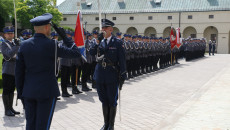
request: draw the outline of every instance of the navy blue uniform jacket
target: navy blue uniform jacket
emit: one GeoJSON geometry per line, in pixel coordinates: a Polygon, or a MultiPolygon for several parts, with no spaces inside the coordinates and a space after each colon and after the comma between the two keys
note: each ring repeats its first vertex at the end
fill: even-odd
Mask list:
{"type": "MultiPolygon", "coordinates": [[[[16,63],[15,76],[16,84],[18,95],[19,97],[34,98],[50,98],[60,96],[58,85],[55,74],[55,51],[56,45],[55,41],[48,38],[43,34],[36,33],[33,37],[29,39],[22,42],[18,52],[18,55],[16,59],[16,63]]],[[[57,47],[57,57],[68,58],[77,58],[81,56],[76,45],[72,46],[74,43],[68,40],[63,41],[67,44],[67,47],[57,47]]]]}
{"type": "Polygon", "coordinates": [[[118,75],[119,75],[117,70],[119,70],[119,72],[122,77],[122,78],[126,79],[126,67],[125,52],[123,47],[122,46],[122,41],[113,36],[112,37],[108,45],[104,45],[106,44],[103,39],[101,43],[99,44],[101,45],[94,45],[90,50],[90,54],[92,55],[96,55],[97,53],[97,48],[99,48],[99,52],[101,55],[104,54],[105,61],[107,62],[111,62],[115,65],[116,69],[115,69],[111,66],[107,66],[106,68],[102,67],[102,65],[97,63],[94,74],[94,79],[97,83],[104,84],[102,83],[111,84],[118,84],[118,75]]]}

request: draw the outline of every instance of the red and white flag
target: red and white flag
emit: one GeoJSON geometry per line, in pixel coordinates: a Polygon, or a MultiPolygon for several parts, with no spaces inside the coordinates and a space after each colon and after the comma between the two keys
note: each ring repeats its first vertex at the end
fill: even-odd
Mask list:
{"type": "Polygon", "coordinates": [[[179,49],[181,45],[180,38],[180,28],[176,28],[176,45],[179,49]]]}
{"type": "Polygon", "coordinates": [[[82,54],[82,58],[86,61],[87,61],[86,58],[86,51],[85,46],[84,31],[82,21],[82,15],[80,10],[79,10],[77,15],[77,19],[76,23],[75,32],[74,37],[75,35],[74,39],[75,38],[74,40],[76,45],[79,49],[81,54],[82,54]]]}
{"type": "Polygon", "coordinates": [[[173,32],[173,27],[171,27],[170,40],[171,45],[171,49],[173,49],[175,47],[176,43],[176,39],[173,32]]]}

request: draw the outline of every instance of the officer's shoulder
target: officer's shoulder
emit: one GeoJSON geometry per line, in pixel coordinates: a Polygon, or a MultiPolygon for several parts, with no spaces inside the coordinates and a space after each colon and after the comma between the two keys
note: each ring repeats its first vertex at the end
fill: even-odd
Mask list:
{"type": "Polygon", "coordinates": [[[116,37],[112,37],[112,39],[114,42],[122,44],[122,40],[116,37]]]}

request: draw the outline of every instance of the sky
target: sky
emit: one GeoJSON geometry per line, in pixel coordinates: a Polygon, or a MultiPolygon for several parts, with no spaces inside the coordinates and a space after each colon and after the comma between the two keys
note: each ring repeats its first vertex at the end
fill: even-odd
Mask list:
{"type": "Polygon", "coordinates": [[[57,6],[63,2],[64,1],[66,0],[57,0],[57,6]]]}

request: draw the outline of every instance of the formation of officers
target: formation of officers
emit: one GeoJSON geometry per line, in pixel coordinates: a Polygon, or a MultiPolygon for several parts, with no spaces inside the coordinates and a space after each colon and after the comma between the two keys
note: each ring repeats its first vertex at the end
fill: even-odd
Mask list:
{"type": "MultiPolygon", "coordinates": [[[[185,58],[186,60],[187,61],[201,57],[203,57],[205,53],[206,43],[204,38],[200,39],[195,39],[189,38],[182,41],[182,45],[178,47],[179,46],[176,46],[171,49],[171,44],[169,38],[165,38],[159,37],[161,38],[152,37],[137,35],[133,36],[128,34],[124,34],[124,37],[122,38],[126,52],[126,60],[127,66],[128,78],[131,78],[144,74],[159,70],[159,69],[163,69],[175,64],[178,64],[178,58],[185,58]]],[[[121,39],[121,33],[117,33],[117,37],[121,39]]]]}
{"type": "MultiPolygon", "coordinates": [[[[183,40],[183,44],[179,47],[174,47],[171,51],[171,46],[169,38],[160,38],[137,35],[131,36],[133,35],[125,34],[121,37],[122,33],[117,33],[117,38],[123,40],[123,46],[126,51],[126,60],[127,64],[128,78],[132,78],[140,75],[163,69],[170,66],[174,64],[178,64],[178,58],[185,57],[187,61],[204,56],[206,45],[205,39],[192,39],[190,38],[183,40]],[[171,62],[171,58],[173,59],[171,62]]],[[[72,96],[72,94],[78,94],[82,93],[76,85],[82,85],[82,91],[89,91],[93,90],[86,84],[88,83],[92,83],[92,88],[96,88],[95,86],[95,82],[93,79],[93,75],[96,64],[96,56],[91,56],[89,52],[90,48],[96,44],[96,40],[98,36],[98,31],[94,31],[91,33],[85,32],[85,42],[87,62],[86,62],[80,58],[71,59],[67,58],[61,58],[59,64],[60,62],[60,72],[59,76],[61,77],[61,88],[63,97],[68,97],[72,96]],[[71,95],[67,90],[67,87],[72,87],[72,93],[71,95]]],[[[32,30],[28,29],[24,29],[21,33],[20,41],[23,41],[32,37],[32,30]]],[[[51,32],[51,38],[57,40],[60,46],[65,46],[62,41],[58,41],[59,37],[56,32],[51,32]]],[[[74,32],[65,29],[66,35],[74,40],[74,32]]],[[[211,48],[215,48],[215,44],[213,44],[211,48]]],[[[209,47],[210,50],[210,44],[209,47]]]]}
{"type": "Polygon", "coordinates": [[[170,66],[178,63],[178,58],[184,57],[187,61],[204,56],[206,45],[206,39],[193,39],[189,38],[182,41],[183,44],[179,47],[175,46],[172,50],[169,38],[160,38],[137,35],[124,34],[122,39],[121,33],[117,33],[116,36],[110,34],[113,30],[114,23],[105,19],[102,23],[102,28],[105,33],[100,35],[96,30],[91,33],[84,32],[86,55],[87,62],[83,60],[78,49],[73,42],[74,40],[74,33],[69,30],[55,30],[60,32],[50,32],[50,21],[52,18],[52,14],[45,14],[31,20],[35,30],[35,34],[32,38],[32,30],[28,29],[22,31],[20,39],[14,37],[14,27],[4,27],[4,39],[1,44],[1,50],[4,58],[2,70],[3,86],[3,95],[2,95],[6,116],[14,116],[21,113],[13,109],[14,90],[17,83],[18,98],[22,98],[25,105],[27,122],[27,129],[33,129],[36,125],[36,128],[47,128],[49,129],[57,98],[60,94],[56,83],[59,76],[61,77],[61,97],[69,97],[75,94],[79,94],[83,91],[89,91],[93,90],[87,84],[87,82],[92,82],[92,88],[97,88],[100,101],[102,102],[103,113],[105,122],[103,129],[107,128],[114,129],[114,124],[116,113],[117,100],[119,81],[122,85],[126,77],[126,71],[127,69],[128,79],[144,74],[153,72],[170,66]],[[40,119],[44,119],[42,124],[39,119],[36,122],[31,119],[40,114],[40,119]],[[72,87],[72,94],[70,94],[67,90],[68,85],[72,87]],[[47,83],[50,83],[51,91],[46,90],[47,83]],[[122,80],[118,81],[117,73],[120,73],[122,80]],[[77,88],[80,83],[82,85],[82,89],[77,88]],[[30,54],[37,57],[36,61],[30,54]],[[48,38],[51,33],[52,41],[48,38]],[[45,74],[36,73],[38,70],[45,74]],[[36,109],[40,109],[42,111],[35,112],[36,109]],[[59,40],[59,34],[63,40],[59,40]],[[54,59],[50,59],[46,56],[50,56],[54,59]],[[46,79],[52,79],[46,83],[46,79]],[[15,73],[17,74],[15,83],[15,73]],[[38,80],[42,78],[42,83],[38,80]],[[117,64],[121,67],[116,68],[117,64]],[[39,51],[34,52],[30,50],[39,51]],[[53,67],[56,69],[49,69],[53,67]],[[41,106],[45,104],[47,106],[41,106]],[[18,55],[16,60],[17,53],[18,55]]]}

